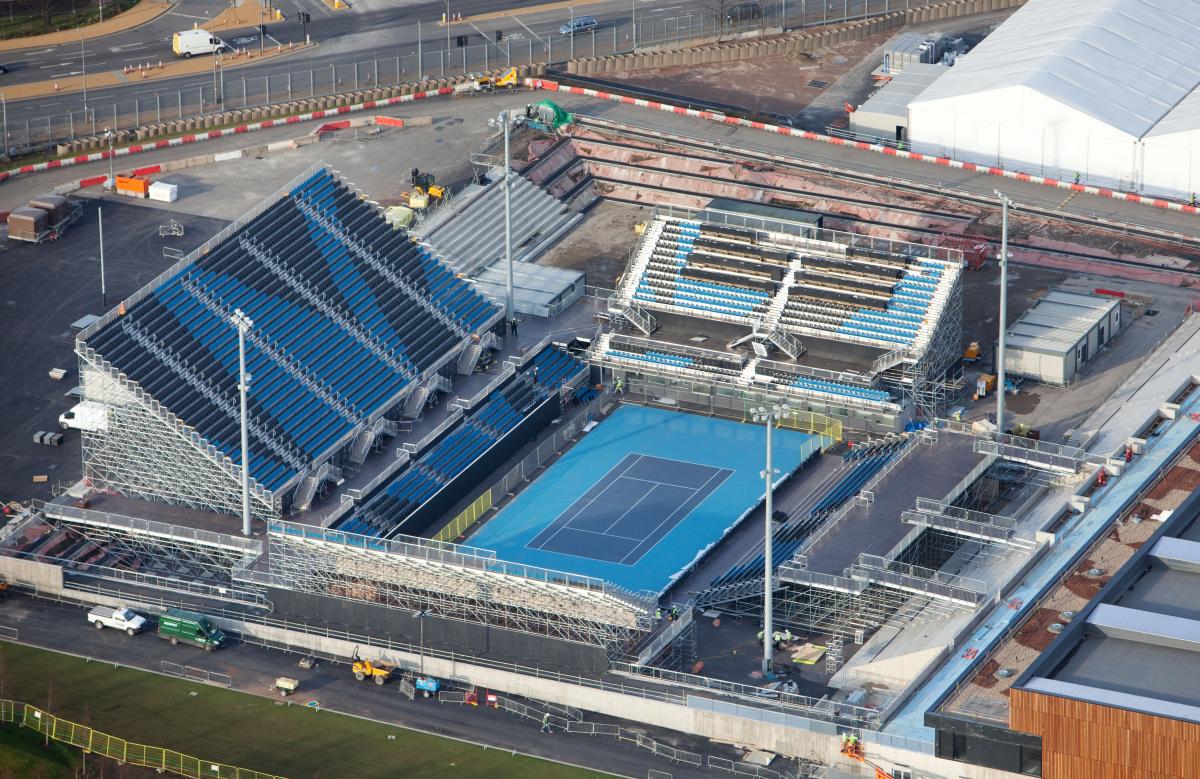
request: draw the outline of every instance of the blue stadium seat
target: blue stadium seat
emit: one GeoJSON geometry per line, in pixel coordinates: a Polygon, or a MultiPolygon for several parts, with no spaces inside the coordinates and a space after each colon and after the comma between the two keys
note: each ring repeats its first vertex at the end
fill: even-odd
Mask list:
{"type": "MultiPolygon", "coordinates": [[[[539,388],[542,377],[540,369],[537,383],[528,370],[503,387],[492,392],[486,401],[347,519],[343,520],[337,529],[369,536],[386,536],[409,531],[406,522],[426,501],[451,482],[497,442],[521,423],[549,395],[545,388],[539,388]]],[[[551,348],[538,355],[548,373],[560,374],[573,364],[581,368],[587,367],[560,350],[551,348]]]]}
{"type": "Polygon", "coordinates": [[[237,396],[237,338],[228,316],[239,307],[255,322],[247,346],[247,367],[251,377],[250,471],[255,482],[268,489],[281,488],[311,463],[346,441],[354,427],[395,401],[411,381],[443,359],[464,337],[493,321],[498,309],[399,230],[392,229],[373,208],[327,171],[321,169],[136,304],[127,313],[91,337],[88,345],[235,463],[241,462],[237,396]],[[430,315],[429,302],[447,314],[451,326],[430,315]]]}

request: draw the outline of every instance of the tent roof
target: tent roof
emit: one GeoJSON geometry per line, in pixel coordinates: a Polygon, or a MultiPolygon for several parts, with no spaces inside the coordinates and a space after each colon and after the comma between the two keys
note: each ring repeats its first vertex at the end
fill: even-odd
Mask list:
{"type": "MultiPolygon", "coordinates": [[[[1132,136],[1140,138],[1200,85],[1200,0],[1031,0],[914,100],[912,104],[976,94],[1022,85],[1132,136]]],[[[1200,114],[1200,106],[1191,115],[1200,114]]]]}

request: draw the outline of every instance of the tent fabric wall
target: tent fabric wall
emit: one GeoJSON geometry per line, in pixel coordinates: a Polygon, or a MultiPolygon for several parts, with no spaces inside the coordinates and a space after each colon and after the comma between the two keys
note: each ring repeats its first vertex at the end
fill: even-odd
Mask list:
{"type": "Polygon", "coordinates": [[[909,135],[913,151],[1070,181],[1184,199],[1200,188],[1200,74],[1200,2],[1193,0],[1031,0],[909,104],[909,135]]]}
{"type": "Polygon", "coordinates": [[[922,97],[909,107],[909,133],[914,151],[975,163],[1008,168],[1069,181],[1078,173],[1081,179],[1102,186],[1129,186],[1136,176],[1137,138],[1026,87],[1018,85],[982,93],[932,100],[922,97]]]}

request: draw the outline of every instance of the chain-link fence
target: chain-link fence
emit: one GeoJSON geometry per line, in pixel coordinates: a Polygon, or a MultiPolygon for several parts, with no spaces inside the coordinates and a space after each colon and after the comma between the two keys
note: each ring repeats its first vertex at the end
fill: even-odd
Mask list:
{"type": "Polygon", "coordinates": [[[120,763],[169,772],[193,779],[204,777],[212,779],[283,779],[273,775],[227,765],[209,760],[203,760],[171,750],[130,742],[56,716],[28,704],[9,700],[0,700],[0,722],[18,723],[50,738],[111,759],[120,763]]]}
{"type": "Polygon", "coordinates": [[[473,31],[479,28],[464,23],[454,29],[469,33],[466,46],[428,50],[414,42],[415,52],[352,56],[317,67],[298,63],[231,68],[231,57],[213,57],[211,72],[190,77],[185,87],[146,80],[140,87],[88,97],[80,93],[78,110],[48,115],[19,110],[17,102],[3,110],[3,132],[10,155],[43,150],[63,140],[102,134],[105,129],[132,129],[149,124],[183,120],[229,110],[258,107],[349,92],[445,78],[513,66],[561,62],[580,57],[598,57],[650,48],[673,47],[852,21],[929,4],[932,0],[784,0],[760,2],[757,12],[746,11],[747,4],[726,0],[714,0],[683,15],[639,17],[631,2],[630,12],[588,31],[571,35],[535,32],[514,18],[514,28],[505,31],[498,41],[473,31]]]}

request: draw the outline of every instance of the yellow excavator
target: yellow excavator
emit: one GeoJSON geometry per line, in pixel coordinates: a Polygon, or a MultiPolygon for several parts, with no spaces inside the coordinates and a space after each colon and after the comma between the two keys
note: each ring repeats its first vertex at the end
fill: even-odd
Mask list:
{"type": "Polygon", "coordinates": [[[395,669],[394,665],[374,662],[361,657],[356,645],[352,659],[352,671],[356,680],[361,681],[371,677],[375,684],[380,686],[384,685],[395,669]]]}
{"type": "Polygon", "coordinates": [[[432,173],[422,172],[415,167],[411,172],[411,189],[407,194],[408,206],[414,210],[426,208],[433,204],[439,204],[446,198],[446,189],[437,184],[435,177],[432,173]]]}

